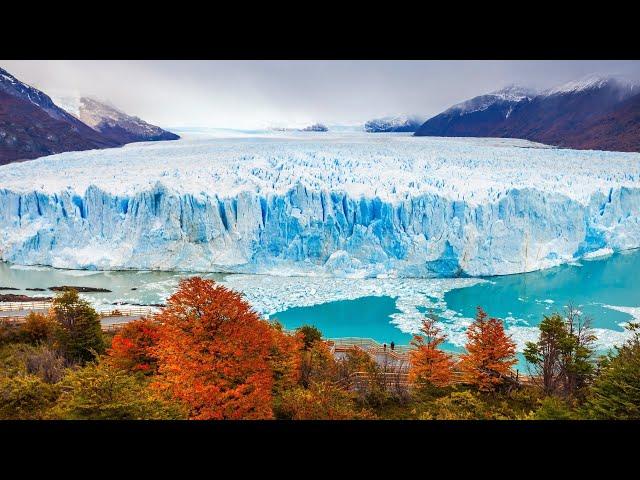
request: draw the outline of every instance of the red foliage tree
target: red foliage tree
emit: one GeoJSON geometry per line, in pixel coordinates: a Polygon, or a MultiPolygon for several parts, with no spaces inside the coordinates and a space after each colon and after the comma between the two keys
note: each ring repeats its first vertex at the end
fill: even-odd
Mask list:
{"type": "Polygon", "coordinates": [[[438,348],[447,338],[436,325],[437,319],[430,316],[423,320],[420,334],[413,337],[411,344],[414,348],[410,352],[410,363],[409,378],[411,382],[418,383],[428,383],[438,387],[444,387],[450,384],[452,377],[452,371],[454,363],[452,357],[438,348]]]}
{"type": "Polygon", "coordinates": [[[470,326],[467,331],[468,342],[466,346],[467,353],[462,355],[459,366],[465,380],[468,384],[475,385],[480,391],[492,391],[502,384],[511,372],[511,368],[517,361],[515,357],[515,343],[505,333],[502,321],[495,318],[489,318],[482,308],[478,307],[475,320],[470,326]]]}
{"type": "Polygon", "coordinates": [[[181,281],[177,292],[168,299],[167,307],[154,318],[160,323],[158,344],[153,350],[158,359],[159,373],[153,387],[185,403],[189,409],[189,419],[261,419],[272,418],[272,398],[273,372],[269,361],[273,345],[272,327],[258,316],[242,298],[240,294],[200,277],[195,277],[181,281]]]}
{"type": "Polygon", "coordinates": [[[154,374],[157,370],[157,359],[153,356],[152,348],[156,345],[159,338],[159,327],[158,323],[150,319],[140,319],[126,324],[117,332],[112,341],[112,345],[108,352],[109,358],[111,363],[118,368],[132,372],[141,372],[147,374],[154,374]]]}

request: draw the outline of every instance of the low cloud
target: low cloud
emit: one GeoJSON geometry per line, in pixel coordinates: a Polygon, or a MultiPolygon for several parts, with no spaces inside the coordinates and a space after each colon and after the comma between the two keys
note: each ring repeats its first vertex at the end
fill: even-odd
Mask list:
{"type": "Polygon", "coordinates": [[[320,122],[331,124],[358,124],[374,117],[400,113],[417,114],[424,117],[435,115],[452,104],[514,83],[539,89],[546,88],[590,74],[614,74],[640,80],[640,62],[636,61],[1,61],[0,65],[22,80],[39,88],[54,97],[85,95],[107,100],[127,112],[164,127],[201,126],[239,128],[259,128],[271,125],[298,125],[320,122]]]}

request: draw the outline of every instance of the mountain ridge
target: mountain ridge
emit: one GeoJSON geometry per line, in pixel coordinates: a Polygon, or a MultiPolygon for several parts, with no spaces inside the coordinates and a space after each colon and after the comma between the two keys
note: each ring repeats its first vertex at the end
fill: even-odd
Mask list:
{"type": "Polygon", "coordinates": [[[637,132],[640,125],[640,117],[633,114],[640,109],[640,88],[637,83],[622,80],[612,77],[589,76],[531,95],[499,96],[495,92],[478,96],[453,106],[423,123],[415,132],[414,136],[451,136],[520,138],[565,148],[588,149],[601,149],[625,151],[640,151],[640,136],[637,132]],[[600,123],[607,119],[606,130],[600,123]],[[625,125],[617,124],[624,118],[625,125]],[[624,112],[616,111],[624,108],[624,112]]]}
{"type": "Polygon", "coordinates": [[[60,107],[49,95],[21,81],[4,69],[0,68],[0,165],[18,161],[23,161],[63,152],[117,147],[129,143],[141,141],[174,140],[181,137],[148,123],[137,117],[132,117],[113,107],[97,102],[92,115],[82,115],[82,109],[77,116],[60,107]],[[88,121],[94,125],[88,125],[83,116],[88,121]]]}

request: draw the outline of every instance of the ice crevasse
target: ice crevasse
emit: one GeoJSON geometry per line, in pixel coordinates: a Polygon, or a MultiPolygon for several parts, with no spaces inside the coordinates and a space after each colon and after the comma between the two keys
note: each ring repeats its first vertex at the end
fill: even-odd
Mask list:
{"type": "Polygon", "coordinates": [[[0,259],[19,264],[91,269],[147,269],[309,275],[414,277],[512,274],[545,268],[604,252],[640,247],[640,154],[546,149],[514,142],[461,139],[433,139],[390,136],[373,140],[326,137],[188,140],[171,145],[141,145],[109,150],[60,154],[28,162],[0,167],[0,259]]]}

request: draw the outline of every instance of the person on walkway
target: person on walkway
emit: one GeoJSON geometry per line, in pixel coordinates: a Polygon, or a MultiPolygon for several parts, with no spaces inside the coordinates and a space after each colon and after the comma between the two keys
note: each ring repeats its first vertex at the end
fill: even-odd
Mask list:
{"type": "Polygon", "coordinates": [[[384,343],[383,346],[383,351],[387,352],[386,351],[386,346],[387,348],[386,343],[384,343]]]}
{"type": "Polygon", "coordinates": [[[390,347],[393,352],[395,345],[395,343],[393,341],[390,343],[390,347]]]}

